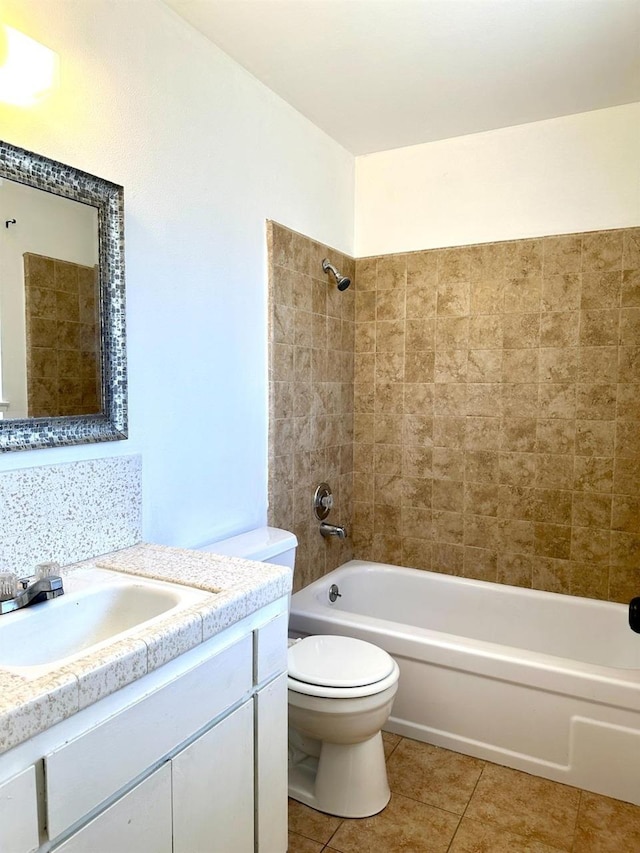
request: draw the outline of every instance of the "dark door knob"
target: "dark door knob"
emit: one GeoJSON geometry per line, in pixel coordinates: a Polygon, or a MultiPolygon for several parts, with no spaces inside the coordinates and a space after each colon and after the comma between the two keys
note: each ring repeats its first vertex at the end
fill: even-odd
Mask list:
{"type": "Polygon", "coordinates": [[[634,597],[629,604],[629,624],[631,629],[636,633],[640,633],[640,597],[634,597]]]}

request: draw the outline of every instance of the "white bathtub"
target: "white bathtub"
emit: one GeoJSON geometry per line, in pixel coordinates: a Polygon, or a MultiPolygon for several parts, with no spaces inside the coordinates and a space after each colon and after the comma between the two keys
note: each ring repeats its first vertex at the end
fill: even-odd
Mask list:
{"type": "Polygon", "coordinates": [[[640,636],[628,628],[627,606],[458,578],[435,573],[353,560],[293,595],[290,630],[299,634],[343,634],[370,641],[387,650],[400,664],[399,689],[387,730],[640,805],[640,636]],[[337,583],[341,597],[331,604],[328,588],[337,583]]]}

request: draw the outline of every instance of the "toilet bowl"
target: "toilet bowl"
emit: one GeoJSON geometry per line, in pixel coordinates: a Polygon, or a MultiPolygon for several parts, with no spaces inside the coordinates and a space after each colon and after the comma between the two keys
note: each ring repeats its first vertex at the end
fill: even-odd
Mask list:
{"type": "MultiPolygon", "coordinates": [[[[289,641],[288,660],[289,758],[289,796],[317,810],[341,817],[359,818],[371,816],[384,808],[390,797],[385,764],[381,730],[388,718],[397,689],[399,668],[387,652],[369,643],[349,637],[322,635],[289,641]]],[[[262,528],[208,545],[205,549],[216,553],[290,566],[293,570],[297,540],[293,534],[273,528],[262,528]]]]}

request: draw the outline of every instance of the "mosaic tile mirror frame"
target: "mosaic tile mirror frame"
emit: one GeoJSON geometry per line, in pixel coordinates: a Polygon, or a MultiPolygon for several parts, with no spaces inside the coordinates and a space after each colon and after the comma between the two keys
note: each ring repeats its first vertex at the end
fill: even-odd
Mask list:
{"type": "MultiPolygon", "coordinates": [[[[97,335],[96,370],[98,404],[93,406],[93,412],[77,413],[43,417],[0,418],[0,452],[13,451],[124,439],[127,435],[127,378],[125,322],[124,225],[123,187],[42,156],[0,141],[0,179],[4,179],[93,207],[97,210],[97,299],[95,308],[97,335]]],[[[12,219],[0,226],[11,227],[12,219]]]]}

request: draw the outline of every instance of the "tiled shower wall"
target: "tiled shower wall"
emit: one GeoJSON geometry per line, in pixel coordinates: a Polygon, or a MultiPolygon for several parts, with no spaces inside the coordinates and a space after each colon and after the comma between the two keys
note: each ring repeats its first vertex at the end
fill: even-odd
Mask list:
{"type": "Polygon", "coordinates": [[[270,418],[269,441],[269,523],[295,532],[299,540],[294,581],[296,590],[352,557],[353,415],[353,388],[355,295],[353,287],[339,293],[333,279],[322,271],[322,260],[327,256],[344,275],[354,278],[354,260],[274,223],[268,223],[268,236],[270,259],[269,338],[270,418]],[[350,534],[348,540],[324,539],[319,535],[319,522],[313,517],[312,500],[315,487],[325,480],[331,487],[336,501],[327,521],[345,526],[350,534]]]}
{"type": "Polygon", "coordinates": [[[356,269],[354,509],[354,556],[551,591],[624,601],[640,593],[640,228],[472,246],[357,260],[356,269]]]}

